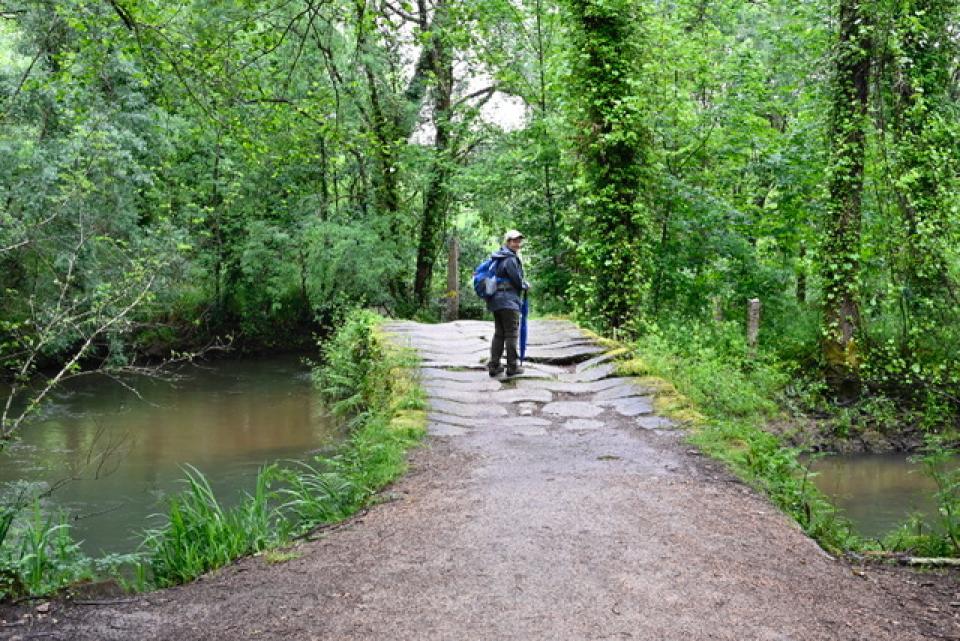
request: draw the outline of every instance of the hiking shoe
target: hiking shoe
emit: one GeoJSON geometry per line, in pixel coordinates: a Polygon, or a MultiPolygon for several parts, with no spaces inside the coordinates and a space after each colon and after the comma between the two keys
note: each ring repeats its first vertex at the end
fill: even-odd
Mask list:
{"type": "Polygon", "coordinates": [[[521,375],[525,372],[523,367],[517,367],[511,370],[509,368],[506,372],[507,376],[510,377],[521,375]]]}
{"type": "Polygon", "coordinates": [[[504,372],[504,368],[501,366],[499,366],[495,368],[488,368],[488,373],[490,377],[495,377],[504,372]]]}

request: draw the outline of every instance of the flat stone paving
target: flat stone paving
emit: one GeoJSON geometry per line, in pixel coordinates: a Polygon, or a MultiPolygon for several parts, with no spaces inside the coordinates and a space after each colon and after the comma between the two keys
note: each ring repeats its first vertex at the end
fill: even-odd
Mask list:
{"type": "MultiPolygon", "coordinates": [[[[653,413],[648,392],[633,379],[615,377],[615,354],[591,340],[574,326],[563,321],[536,321],[532,323],[524,374],[514,378],[490,378],[485,368],[493,328],[488,322],[462,321],[439,326],[393,323],[386,327],[398,343],[417,349],[423,358],[421,373],[433,413],[427,429],[432,436],[448,438],[463,437],[478,425],[508,425],[519,435],[544,436],[549,428],[579,431],[598,430],[604,422],[591,419],[613,413],[630,417],[653,413]],[[536,418],[537,424],[523,423],[536,418]]],[[[672,424],[664,419],[658,427],[669,428],[672,424]]]]}

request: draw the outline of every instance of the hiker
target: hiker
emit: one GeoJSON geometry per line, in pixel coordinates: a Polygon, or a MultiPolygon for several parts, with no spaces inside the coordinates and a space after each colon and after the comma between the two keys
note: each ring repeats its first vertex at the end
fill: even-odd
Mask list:
{"type": "Polygon", "coordinates": [[[494,316],[495,330],[491,346],[490,359],[487,365],[489,376],[494,377],[505,371],[499,362],[506,347],[506,375],[515,376],[523,373],[523,368],[519,366],[518,342],[522,300],[521,297],[530,286],[524,279],[523,268],[519,253],[525,237],[517,230],[508,230],[504,236],[503,246],[491,255],[491,259],[497,259],[496,275],[498,283],[496,293],[486,301],[487,308],[494,316]]]}

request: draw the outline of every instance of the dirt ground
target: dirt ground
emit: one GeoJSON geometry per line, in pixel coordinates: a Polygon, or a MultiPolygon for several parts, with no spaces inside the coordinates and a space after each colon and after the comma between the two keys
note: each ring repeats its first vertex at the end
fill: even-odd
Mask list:
{"type": "Polygon", "coordinates": [[[0,639],[112,640],[443,640],[568,639],[869,640],[960,639],[960,585],[957,572],[921,572],[875,565],[861,566],[830,557],[770,503],[684,443],[682,434],[644,409],[645,391],[614,377],[595,348],[592,360],[577,366],[556,364],[592,355],[570,326],[551,321],[532,326],[533,354],[553,363],[532,366],[518,382],[491,381],[477,365],[489,338],[486,325],[467,322],[440,326],[399,325],[394,329],[424,353],[424,379],[434,408],[428,440],[412,455],[410,472],[382,495],[383,501],[351,520],[295,547],[290,560],[271,564],[263,557],[245,559],[186,586],[135,596],[52,602],[0,608],[0,639]]]}

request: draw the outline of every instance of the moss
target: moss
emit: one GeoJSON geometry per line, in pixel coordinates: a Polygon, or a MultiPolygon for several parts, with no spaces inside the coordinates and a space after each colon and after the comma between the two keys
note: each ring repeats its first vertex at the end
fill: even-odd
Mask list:
{"type": "Polygon", "coordinates": [[[302,553],[290,550],[276,549],[270,549],[262,553],[262,556],[265,562],[272,565],[279,564],[298,559],[302,557],[302,553]]]}
{"type": "Polygon", "coordinates": [[[617,341],[599,334],[589,329],[580,326],[580,330],[589,338],[609,349],[624,349],[626,352],[626,347],[617,341]]]}
{"type": "Polygon", "coordinates": [[[416,438],[422,438],[426,433],[427,418],[425,410],[402,410],[395,414],[389,424],[390,429],[400,431],[404,431],[416,438]]]}

